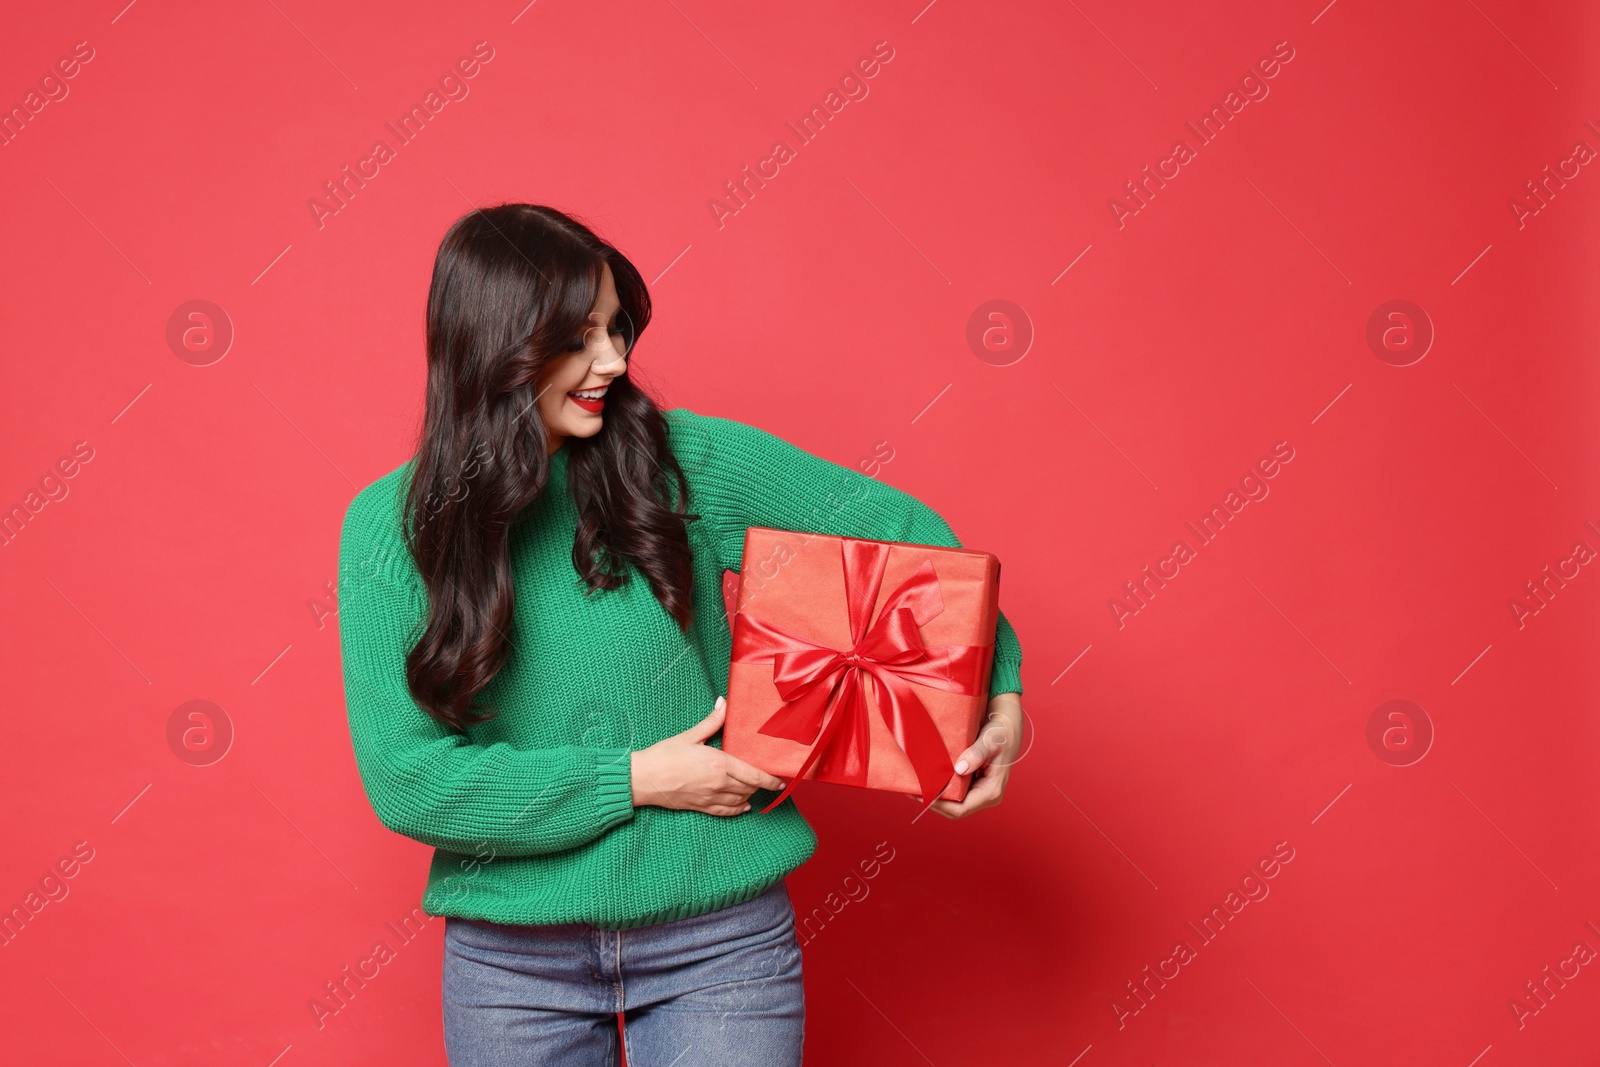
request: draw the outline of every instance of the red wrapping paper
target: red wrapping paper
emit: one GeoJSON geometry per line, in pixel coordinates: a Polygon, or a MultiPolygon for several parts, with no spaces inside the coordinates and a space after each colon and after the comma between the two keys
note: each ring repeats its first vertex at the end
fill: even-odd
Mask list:
{"type": "MultiPolygon", "coordinates": [[[[960,802],[967,793],[972,773],[954,774],[953,763],[974,740],[986,712],[998,608],[999,560],[987,552],[752,527],[747,530],[741,574],[724,574],[724,595],[734,639],[722,749],[793,784],[802,778],[960,802]]],[[[765,810],[783,801],[787,788],[765,810]]]]}

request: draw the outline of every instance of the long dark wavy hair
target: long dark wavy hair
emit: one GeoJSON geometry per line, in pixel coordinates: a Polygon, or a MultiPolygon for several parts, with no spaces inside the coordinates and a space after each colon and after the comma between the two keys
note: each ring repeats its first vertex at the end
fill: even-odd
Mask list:
{"type": "MultiPolygon", "coordinates": [[[[537,409],[536,383],[543,367],[578,350],[608,263],[614,278],[630,360],[652,313],[645,282],[628,259],[579,221],[550,207],[510,202],[465,214],[450,227],[438,250],[426,307],[427,386],[424,422],[405,500],[406,542],[428,592],[426,628],[405,662],[412,697],[435,719],[457,731],[495,716],[471,702],[507,662],[515,593],[508,543],[511,525],[544,491],[550,474],[546,429],[537,409]]],[[[692,572],[685,477],[668,444],[666,421],[655,401],[631,380],[631,369],[610,382],[602,431],[592,437],[568,439],[567,480],[579,517],[571,559],[589,594],[622,586],[635,568],[670,615],[686,630],[692,618],[692,572]]]]}

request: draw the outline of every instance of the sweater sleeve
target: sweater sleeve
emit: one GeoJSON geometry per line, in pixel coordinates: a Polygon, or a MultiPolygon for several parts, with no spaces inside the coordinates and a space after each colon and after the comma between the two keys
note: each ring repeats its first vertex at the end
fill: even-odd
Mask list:
{"type": "Polygon", "coordinates": [[[404,663],[427,618],[427,590],[401,537],[395,492],[380,481],[356,497],[346,514],[339,549],[339,609],[341,650],[349,726],[362,784],[381,823],[393,831],[448,852],[479,853],[486,846],[502,857],[558,852],[584,845],[634,816],[629,750],[570,746],[533,750],[518,749],[505,742],[478,744],[431,718],[409,694],[404,663]]]}
{"type": "MultiPolygon", "coordinates": [[[[699,490],[695,507],[712,522],[722,568],[741,568],[745,531],[751,526],[950,547],[963,547],[946,520],[914,496],[856,470],[825,460],[756,427],[676,408],[668,413],[669,421],[684,447],[675,451],[699,490]]],[[[1020,641],[1002,611],[997,618],[990,695],[1022,692],[1020,641]]]]}

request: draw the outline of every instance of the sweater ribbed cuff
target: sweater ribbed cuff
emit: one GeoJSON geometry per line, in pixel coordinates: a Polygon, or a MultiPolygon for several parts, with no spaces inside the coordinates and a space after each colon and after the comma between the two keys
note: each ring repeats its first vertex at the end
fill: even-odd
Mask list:
{"type": "Polygon", "coordinates": [[[993,663],[989,692],[990,697],[1004,693],[1014,693],[1021,694],[1022,689],[1020,660],[1012,661],[997,660],[993,663]]]}
{"type": "Polygon", "coordinates": [[[631,780],[631,751],[627,749],[596,749],[595,754],[595,813],[600,822],[602,832],[631,818],[634,811],[631,780]]]}

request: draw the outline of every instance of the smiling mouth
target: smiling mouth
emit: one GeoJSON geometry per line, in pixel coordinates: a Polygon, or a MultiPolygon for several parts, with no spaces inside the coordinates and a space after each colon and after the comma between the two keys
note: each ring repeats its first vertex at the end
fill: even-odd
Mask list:
{"type": "Polygon", "coordinates": [[[592,389],[570,391],[565,395],[586,412],[597,414],[603,410],[605,396],[609,386],[592,389]]]}

